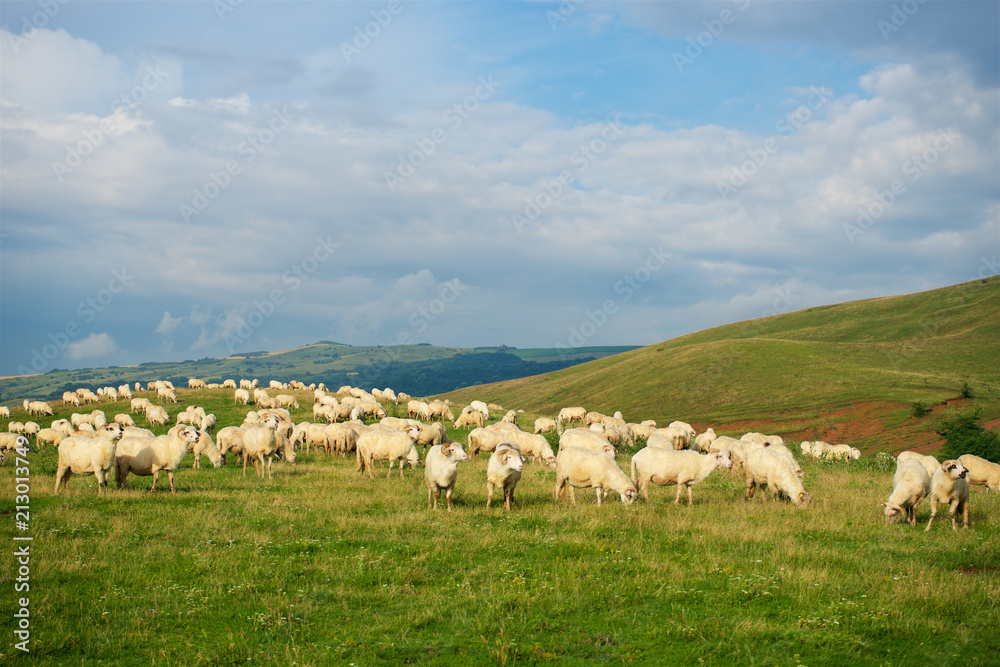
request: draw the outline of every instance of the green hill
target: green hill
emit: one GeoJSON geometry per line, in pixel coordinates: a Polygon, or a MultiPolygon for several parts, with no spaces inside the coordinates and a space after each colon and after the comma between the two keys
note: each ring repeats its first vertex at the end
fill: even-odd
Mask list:
{"type": "Polygon", "coordinates": [[[459,404],[477,398],[523,408],[537,415],[555,415],[562,406],[577,405],[609,414],[620,409],[628,420],[655,419],[659,423],[680,419],[702,425],[728,425],[735,431],[765,425],[772,432],[818,437],[850,433],[854,440],[875,448],[886,435],[898,446],[911,436],[925,444],[936,439],[927,419],[918,424],[909,416],[915,401],[937,406],[961,396],[963,387],[982,405],[987,418],[1000,417],[1000,278],[995,277],[926,292],[831,305],[721,326],[538,377],[530,377],[452,392],[448,396],[459,404]]]}

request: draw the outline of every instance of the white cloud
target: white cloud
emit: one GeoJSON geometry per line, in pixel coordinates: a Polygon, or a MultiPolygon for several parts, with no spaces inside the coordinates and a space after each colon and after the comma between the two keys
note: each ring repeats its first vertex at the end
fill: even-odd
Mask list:
{"type": "Polygon", "coordinates": [[[160,322],[156,327],[155,332],[161,334],[168,334],[181,325],[184,321],[184,317],[173,318],[169,311],[165,311],[160,322]]]}
{"type": "Polygon", "coordinates": [[[92,333],[87,337],[79,341],[72,342],[67,345],[65,355],[68,359],[79,360],[93,358],[102,358],[109,357],[118,352],[118,348],[113,338],[108,333],[92,333]]]}

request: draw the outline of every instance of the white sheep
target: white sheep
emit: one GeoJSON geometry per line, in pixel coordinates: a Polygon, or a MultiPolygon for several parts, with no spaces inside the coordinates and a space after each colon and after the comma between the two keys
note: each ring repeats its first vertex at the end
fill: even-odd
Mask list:
{"type": "Polygon", "coordinates": [[[491,504],[496,487],[503,489],[505,510],[511,510],[515,487],[521,477],[524,463],[520,452],[515,443],[504,442],[497,446],[489,459],[487,471],[487,509],[491,504]]]}
{"type": "Polygon", "coordinates": [[[478,411],[471,408],[471,406],[467,406],[455,421],[453,426],[456,428],[463,428],[474,427],[483,428],[485,423],[482,414],[478,411]]]}
{"type": "Polygon", "coordinates": [[[690,430],[677,426],[668,426],[668,427],[656,430],[647,440],[647,446],[659,447],[677,450],[682,450],[689,449],[694,436],[692,435],[690,430]]]}
{"type": "Polygon", "coordinates": [[[477,428],[470,432],[468,437],[469,455],[476,455],[481,452],[493,452],[498,444],[504,441],[504,434],[491,429],[483,428],[477,428]]]}
{"type": "Polygon", "coordinates": [[[28,415],[44,415],[51,416],[55,413],[53,409],[46,401],[31,401],[28,405],[28,415]]]}
{"type": "Polygon", "coordinates": [[[561,409],[556,418],[557,427],[557,431],[561,434],[564,424],[575,422],[585,422],[587,412],[584,407],[575,406],[573,407],[565,407],[561,409]]]}
{"type": "Polygon", "coordinates": [[[359,433],[348,424],[331,424],[325,427],[326,442],[328,447],[342,456],[346,456],[350,452],[356,450],[359,433]]]}
{"type": "Polygon", "coordinates": [[[970,454],[966,454],[959,457],[958,459],[968,472],[966,478],[970,485],[976,485],[985,486],[988,491],[1000,491],[1000,465],[996,464],[978,456],[970,454]]]}
{"type": "Polygon", "coordinates": [[[210,433],[215,431],[217,426],[217,418],[214,413],[206,415],[200,420],[199,429],[210,433]]]}
{"type": "Polygon", "coordinates": [[[5,450],[12,451],[19,449],[28,449],[28,438],[19,434],[7,432],[8,433],[0,433],[0,452],[5,450]]]}
{"type": "Polygon", "coordinates": [[[557,425],[555,420],[547,417],[540,417],[534,421],[534,428],[533,432],[536,434],[542,434],[556,429],[557,425]]]}
{"type": "Polygon", "coordinates": [[[689,506],[693,504],[692,495],[692,487],[705,479],[717,468],[731,469],[731,461],[725,452],[702,454],[689,450],[678,451],[647,446],[635,454],[631,460],[631,478],[648,503],[649,499],[648,491],[650,483],[662,486],[677,484],[677,489],[674,504],[678,506],[683,489],[687,489],[689,506]]]}
{"type": "Polygon", "coordinates": [[[782,494],[786,495],[796,507],[803,508],[807,507],[810,501],[809,495],[805,492],[800,479],[796,473],[793,460],[789,457],[763,446],[748,452],[744,464],[744,475],[746,483],[745,500],[750,501],[757,486],[767,486],[772,500],[776,500],[782,494]]]}
{"type": "Polygon", "coordinates": [[[289,394],[278,394],[275,398],[279,407],[290,407],[296,410],[300,409],[300,405],[295,397],[289,394]]]}
{"type": "Polygon", "coordinates": [[[483,415],[484,420],[488,420],[490,416],[490,410],[488,405],[484,402],[480,400],[474,400],[470,402],[469,407],[483,415]]]}
{"type": "Polygon", "coordinates": [[[448,511],[452,511],[452,496],[457,477],[457,463],[470,460],[460,443],[450,442],[445,444],[434,445],[428,449],[425,458],[425,480],[428,490],[428,509],[436,509],[437,502],[443,490],[445,493],[448,511]]]}
{"type": "Polygon", "coordinates": [[[117,423],[123,427],[134,426],[136,425],[130,415],[121,413],[115,415],[114,422],[117,423]]]}
{"type": "Polygon", "coordinates": [[[44,444],[51,444],[57,446],[68,436],[61,431],[51,428],[43,428],[38,431],[36,435],[36,445],[40,447],[44,444]]]}
{"type": "Polygon", "coordinates": [[[566,447],[580,447],[604,453],[614,458],[616,454],[616,450],[601,433],[595,432],[589,429],[577,428],[573,428],[563,432],[559,440],[559,446],[560,450],[566,447]]]}
{"type": "Polygon", "coordinates": [[[127,480],[129,473],[141,476],[154,476],[150,492],[154,492],[160,471],[166,471],[172,493],[176,493],[174,482],[174,472],[179,466],[181,461],[188,452],[189,444],[197,443],[199,439],[199,431],[188,425],[181,425],[176,435],[163,435],[152,438],[123,438],[119,441],[116,453],[117,467],[116,481],[119,488],[128,488],[127,480]]]}
{"type": "Polygon", "coordinates": [[[437,419],[446,419],[452,422],[456,421],[453,413],[445,402],[439,400],[435,400],[428,403],[428,420],[437,419]]]}
{"type": "Polygon", "coordinates": [[[531,434],[517,430],[502,432],[502,440],[515,443],[518,447],[523,458],[533,462],[539,459],[550,467],[555,467],[556,457],[547,439],[543,435],[531,434]]]}
{"type": "Polygon", "coordinates": [[[404,431],[377,426],[359,436],[356,447],[357,470],[363,474],[367,470],[369,477],[373,479],[372,465],[375,460],[387,460],[389,464],[388,480],[391,476],[394,464],[398,459],[401,479],[403,475],[403,467],[407,462],[415,469],[419,462],[419,454],[414,443],[415,439],[419,436],[419,429],[412,427],[404,431]]]}
{"type": "Polygon", "coordinates": [[[930,492],[931,488],[931,479],[926,469],[918,459],[897,459],[897,464],[893,479],[893,489],[887,501],[881,503],[887,523],[900,520],[904,515],[911,526],[916,526],[915,509],[930,492]]]}
{"type": "Polygon", "coordinates": [[[10,419],[11,416],[9,406],[0,406],[0,418],[6,419],[10,419]]]}
{"type": "Polygon", "coordinates": [[[696,436],[694,442],[695,447],[692,449],[696,449],[702,453],[708,453],[710,450],[710,446],[717,438],[716,432],[711,428],[707,428],[706,431],[696,436]]]}
{"type": "MultiPolygon", "coordinates": [[[[208,458],[213,467],[218,468],[223,465],[223,457],[218,447],[209,434],[203,430],[198,430],[199,439],[195,442],[189,442],[187,451],[194,454],[193,468],[201,468],[200,460],[203,455],[208,458]]],[[[177,425],[168,430],[169,435],[180,437],[180,431],[185,428],[185,425],[177,425]]]]}
{"type": "Polygon", "coordinates": [[[837,444],[828,448],[825,453],[826,460],[836,460],[849,462],[852,458],[852,449],[849,445],[843,444],[837,444]]]}
{"type": "Polygon", "coordinates": [[[554,495],[556,502],[564,495],[567,486],[572,504],[576,505],[574,488],[592,487],[596,489],[598,507],[602,504],[602,500],[611,490],[619,494],[623,504],[628,505],[635,501],[638,495],[635,485],[621,469],[613,458],[606,454],[579,447],[561,448],[556,459],[556,482],[554,495]]]}
{"type": "Polygon", "coordinates": [[[948,505],[953,531],[957,531],[957,517],[960,512],[963,518],[963,529],[969,529],[969,502],[970,494],[969,483],[966,478],[967,472],[961,462],[955,459],[943,461],[931,478],[931,488],[930,495],[931,513],[925,531],[929,531],[938,508],[939,502],[948,505]]]}
{"type": "Polygon", "coordinates": [[[58,449],[58,461],[55,482],[54,493],[59,495],[60,485],[67,491],[69,478],[73,475],[94,475],[98,482],[98,494],[102,495],[107,489],[108,472],[115,466],[117,442],[113,439],[105,437],[91,438],[73,436],[62,439],[58,449]]]}
{"type": "Polygon", "coordinates": [[[272,479],[272,466],[273,460],[279,451],[278,435],[275,430],[278,424],[278,420],[273,414],[264,418],[262,426],[246,428],[242,434],[243,456],[243,476],[246,477],[246,469],[248,461],[253,460],[256,474],[263,480],[265,465],[267,469],[268,480],[272,479]]]}
{"type": "Polygon", "coordinates": [[[929,477],[933,476],[940,464],[934,456],[921,454],[913,451],[902,451],[897,457],[897,466],[899,461],[906,460],[914,460],[918,462],[924,467],[927,472],[929,477]]]}
{"type": "Polygon", "coordinates": [[[244,388],[239,388],[234,391],[234,402],[244,405],[248,405],[250,401],[250,394],[248,390],[244,388]]]}
{"type": "Polygon", "coordinates": [[[430,420],[429,407],[426,402],[414,399],[409,401],[407,405],[407,417],[425,419],[430,420]]]}

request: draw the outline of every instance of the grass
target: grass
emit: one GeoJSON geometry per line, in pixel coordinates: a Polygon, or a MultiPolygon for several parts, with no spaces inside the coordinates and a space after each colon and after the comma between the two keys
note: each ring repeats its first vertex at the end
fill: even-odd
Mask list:
{"type": "MultiPolygon", "coordinates": [[[[31,453],[31,654],[17,658],[25,664],[320,665],[329,664],[549,664],[580,665],[601,662],[648,664],[902,665],[936,663],[996,664],[1000,646],[1000,528],[1000,495],[973,490],[971,530],[954,533],[940,516],[929,534],[900,525],[886,526],[879,505],[889,494],[891,467],[870,456],[854,465],[802,461],[813,506],[803,511],[782,503],[742,501],[742,485],[718,471],[694,489],[694,506],[672,506],[673,488],[651,488],[651,504],[595,506],[592,492],[578,493],[578,506],[553,501],[554,471],[527,465],[511,512],[485,507],[485,458],[461,464],[454,512],[428,511],[421,469],[372,480],[355,473],[353,460],[301,453],[299,465],[276,464],[273,481],[244,478],[236,467],[190,469],[190,456],[176,475],[178,494],[148,493],[150,478],[131,478],[134,489],[97,497],[94,477],[73,477],[68,494],[53,496],[55,450],[31,453]]],[[[225,426],[246,409],[228,405],[228,393],[182,390],[172,415],[191,402],[214,409],[225,426]]],[[[15,534],[12,493],[2,499],[4,540],[15,534]]],[[[18,652],[8,643],[0,647],[0,662],[11,663],[18,652]]],[[[11,463],[0,468],[0,484],[13,488],[11,463]]],[[[930,511],[925,503],[917,515],[925,523],[930,511]]],[[[11,637],[12,611],[4,614],[11,637]]],[[[452,433],[464,443],[467,430],[452,433]]]]}

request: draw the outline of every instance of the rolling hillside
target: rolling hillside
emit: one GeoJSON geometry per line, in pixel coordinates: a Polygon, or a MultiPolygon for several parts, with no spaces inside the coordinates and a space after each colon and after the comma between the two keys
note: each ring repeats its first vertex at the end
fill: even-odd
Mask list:
{"type": "Polygon", "coordinates": [[[562,406],[577,405],[610,414],[620,409],[628,420],[655,419],[659,423],[680,419],[699,425],[741,431],[753,429],[813,438],[850,440],[871,449],[934,443],[934,415],[920,420],[909,416],[916,400],[941,409],[968,404],[960,399],[964,385],[990,420],[1000,416],[1000,278],[995,277],[926,292],[826,306],[721,326],[541,376],[525,378],[452,392],[448,396],[460,404],[476,398],[522,408],[533,414],[554,416],[562,406]]]}

